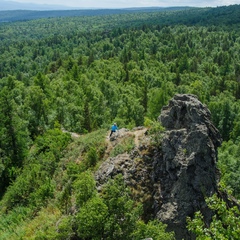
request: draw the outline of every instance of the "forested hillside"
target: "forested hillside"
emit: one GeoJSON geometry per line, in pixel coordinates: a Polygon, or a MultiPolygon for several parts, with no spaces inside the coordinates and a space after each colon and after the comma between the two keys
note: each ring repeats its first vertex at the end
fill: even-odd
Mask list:
{"type": "MultiPolygon", "coordinates": [[[[98,235],[87,238],[88,226],[75,227],[84,220],[83,212],[76,214],[70,207],[73,200],[79,208],[92,196],[96,194],[90,172],[96,170],[98,162],[102,160],[106,133],[113,122],[117,122],[119,127],[131,129],[136,126],[147,125],[154,125],[162,107],[177,93],[193,93],[211,110],[212,121],[221,133],[223,143],[219,150],[218,164],[221,171],[223,185],[231,191],[234,197],[240,199],[240,161],[239,157],[240,137],[240,5],[225,7],[172,11],[73,17],[46,18],[29,21],[0,24],[0,171],[0,196],[1,200],[0,239],[83,239],[101,239],[98,235]],[[82,135],[76,142],[64,130],[82,135]],[[59,223],[58,232],[52,229],[59,223]],[[86,185],[92,190],[87,190],[86,185]]],[[[122,197],[125,212],[132,212],[126,225],[115,228],[126,229],[126,239],[139,239],[140,229],[161,229],[163,235],[165,227],[155,228],[158,223],[154,222],[145,225],[140,221],[138,229],[131,225],[141,214],[131,198],[127,190],[122,197]],[[130,238],[130,233],[135,234],[136,238],[130,238]]],[[[116,185],[123,184],[120,178],[107,186],[105,198],[95,197],[89,204],[90,214],[95,215],[98,206],[109,205],[107,210],[95,220],[96,227],[108,216],[114,216],[114,209],[123,209],[119,202],[110,204],[111,198],[119,194],[116,185]]],[[[172,239],[172,234],[166,234],[163,238],[172,239]]],[[[114,223],[109,217],[108,227],[114,223]]],[[[108,239],[119,239],[118,235],[108,239]]]]}
{"type": "MultiPolygon", "coordinates": [[[[179,10],[183,10],[190,9],[190,7],[169,7],[165,8],[157,7],[150,7],[148,8],[136,8],[114,9],[93,9],[71,10],[50,10],[46,11],[36,10],[21,10],[3,11],[2,12],[0,8],[0,22],[8,22],[23,21],[36,19],[43,18],[66,17],[92,16],[98,16],[118,14],[140,13],[153,12],[167,12],[179,10]]],[[[25,9],[27,9],[23,7],[21,8],[20,7],[16,9],[25,9]]]]}

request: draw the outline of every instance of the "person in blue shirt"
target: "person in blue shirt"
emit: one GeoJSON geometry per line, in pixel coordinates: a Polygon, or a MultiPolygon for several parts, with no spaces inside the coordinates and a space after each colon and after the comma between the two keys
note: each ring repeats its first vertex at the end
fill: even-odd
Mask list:
{"type": "Polygon", "coordinates": [[[118,129],[117,125],[118,124],[114,123],[111,128],[111,132],[109,137],[111,137],[112,133],[117,131],[118,129]]]}

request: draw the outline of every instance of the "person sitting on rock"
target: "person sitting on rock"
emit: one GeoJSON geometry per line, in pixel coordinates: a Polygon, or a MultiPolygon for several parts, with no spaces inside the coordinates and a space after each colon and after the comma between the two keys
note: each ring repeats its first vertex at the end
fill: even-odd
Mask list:
{"type": "Polygon", "coordinates": [[[111,132],[109,137],[111,137],[113,133],[114,131],[115,133],[118,129],[117,125],[118,124],[114,123],[111,128],[111,132]]]}

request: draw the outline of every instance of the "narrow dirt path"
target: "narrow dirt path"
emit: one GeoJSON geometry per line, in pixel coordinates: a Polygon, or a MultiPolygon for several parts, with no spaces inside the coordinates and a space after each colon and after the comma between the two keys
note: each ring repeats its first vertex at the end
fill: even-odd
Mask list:
{"type": "Polygon", "coordinates": [[[140,128],[142,129],[137,129],[133,131],[130,131],[122,132],[120,128],[119,132],[119,136],[116,139],[116,140],[111,141],[109,137],[110,131],[108,133],[106,137],[106,145],[107,145],[105,153],[105,159],[109,157],[110,153],[115,146],[124,139],[124,137],[130,136],[134,136],[134,143],[136,148],[138,148],[140,144],[141,140],[142,139],[144,135],[147,130],[147,128],[140,128]]]}
{"type": "Polygon", "coordinates": [[[141,139],[144,135],[147,130],[147,128],[144,128],[140,130],[137,130],[134,132],[135,138],[134,140],[136,147],[139,147],[139,144],[141,139]]]}
{"type": "Polygon", "coordinates": [[[74,132],[70,132],[66,130],[63,128],[61,128],[62,132],[67,133],[69,133],[70,134],[72,138],[76,138],[80,137],[80,134],[74,132]]]}

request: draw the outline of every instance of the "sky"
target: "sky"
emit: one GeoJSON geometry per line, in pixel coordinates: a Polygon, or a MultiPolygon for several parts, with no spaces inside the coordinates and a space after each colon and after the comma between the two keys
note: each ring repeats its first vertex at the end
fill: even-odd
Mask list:
{"type": "Polygon", "coordinates": [[[12,1],[26,3],[44,4],[55,5],[60,5],[72,7],[83,8],[117,8],[140,7],[151,7],[156,6],[160,7],[179,6],[183,6],[206,7],[211,7],[224,6],[236,4],[240,4],[240,0],[170,0],[116,0],[66,0],[11,0],[4,0],[7,1],[12,1]]]}

